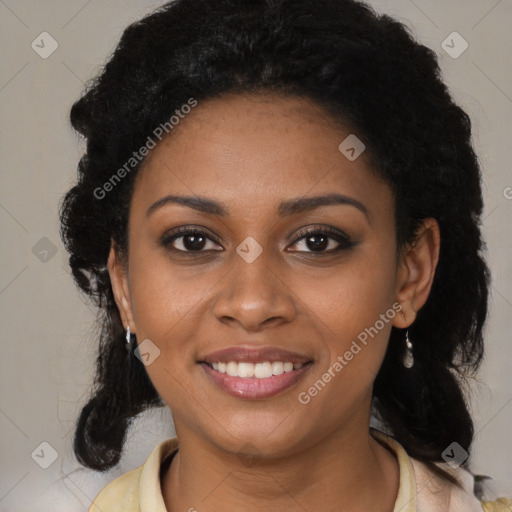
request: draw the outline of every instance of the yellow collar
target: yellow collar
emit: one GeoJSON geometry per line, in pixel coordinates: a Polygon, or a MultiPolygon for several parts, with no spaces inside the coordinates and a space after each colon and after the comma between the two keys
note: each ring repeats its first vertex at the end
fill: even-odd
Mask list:
{"type": "MultiPolygon", "coordinates": [[[[466,486],[464,492],[455,488],[430,471],[426,465],[409,457],[406,451],[397,440],[371,427],[371,435],[386,444],[396,455],[399,465],[400,473],[399,488],[393,512],[447,512],[458,510],[482,512],[482,505],[471,492],[469,483],[472,478],[470,474],[460,468],[456,471],[452,470],[452,474],[466,478],[466,486]]],[[[177,437],[164,441],[155,447],[144,464],[114,480],[99,493],[88,512],[167,512],[162,495],[160,480],[160,470],[163,461],[177,451],[178,447],[177,437]]],[[[190,504],[197,508],[198,504],[190,504]]],[[[442,468],[450,471],[449,467],[442,468]]]]}

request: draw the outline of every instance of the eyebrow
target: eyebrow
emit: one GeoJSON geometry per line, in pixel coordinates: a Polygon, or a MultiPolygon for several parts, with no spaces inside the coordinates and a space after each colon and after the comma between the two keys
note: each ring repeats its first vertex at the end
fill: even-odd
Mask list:
{"type": "MultiPolygon", "coordinates": [[[[360,210],[366,217],[369,223],[371,220],[370,214],[367,208],[359,201],[351,197],[340,194],[329,194],[318,196],[294,198],[280,203],[277,210],[280,217],[290,216],[296,214],[311,211],[323,206],[336,205],[350,205],[360,210]]],[[[225,217],[229,215],[229,209],[222,203],[208,198],[196,196],[188,196],[168,195],[158,200],[150,206],[145,215],[148,216],[158,209],[169,204],[178,204],[183,205],[204,213],[225,217]]]]}

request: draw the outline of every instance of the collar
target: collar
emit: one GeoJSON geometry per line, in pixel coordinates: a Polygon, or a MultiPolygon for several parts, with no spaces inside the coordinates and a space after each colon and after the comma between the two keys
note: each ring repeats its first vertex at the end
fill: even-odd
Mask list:
{"type": "MultiPolygon", "coordinates": [[[[393,512],[482,512],[482,505],[472,492],[472,475],[461,468],[453,469],[446,464],[439,464],[463,482],[464,490],[460,490],[432,472],[425,464],[410,457],[400,443],[390,436],[372,427],[370,431],[372,436],[390,448],[397,457],[400,472],[398,492],[393,512]]],[[[123,475],[109,484],[97,497],[89,510],[97,512],[95,505],[100,506],[100,510],[119,512],[167,512],[162,495],[160,473],[165,460],[174,455],[178,449],[178,438],[171,438],[157,445],[149,456],[144,465],[123,475]]]]}

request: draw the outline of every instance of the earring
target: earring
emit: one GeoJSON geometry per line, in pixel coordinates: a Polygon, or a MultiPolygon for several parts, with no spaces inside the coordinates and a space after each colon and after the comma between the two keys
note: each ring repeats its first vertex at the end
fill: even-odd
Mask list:
{"type": "Polygon", "coordinates": [[[409,338],[408,331],[406,331],[406,350],[405,354],[403,358],[403,366],[406,368],[411,368],[414,364],[414,360],[413,355],[411,350],[413,346],[409,338]]]}
{"type": "Polygon", "coordinates": [[[128,324],[126,332],[126,341],[129,347],[131,340],[130,326],[128,324]]]}

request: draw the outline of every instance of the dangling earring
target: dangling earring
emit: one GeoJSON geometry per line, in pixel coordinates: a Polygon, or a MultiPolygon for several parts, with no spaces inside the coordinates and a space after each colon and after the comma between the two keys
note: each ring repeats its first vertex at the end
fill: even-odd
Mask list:
{"type": "Polygon", "coordinates": [[[411,350],[413,346],[409,338],[408,331],[406,331],[406,340],[405,338],[406,346],[406,351],[403,358],[403,366],[406,368],[411,368],[414,364],[414,358],[411,350]]]}
{"type": "Polygon", "coordinates": [[[126,332],[126,340],[128,347],[130,346],[131,338],[130,327],[128,324],[126,332]]]}

